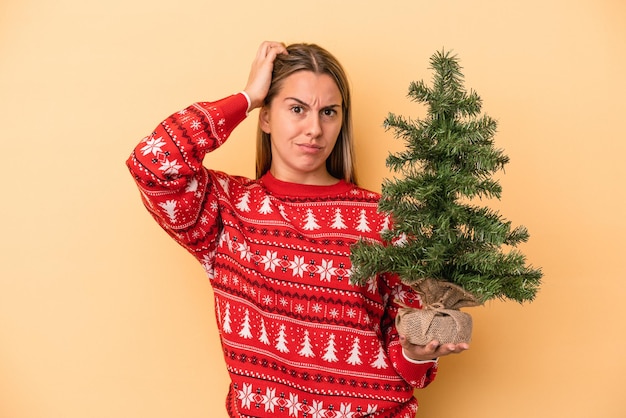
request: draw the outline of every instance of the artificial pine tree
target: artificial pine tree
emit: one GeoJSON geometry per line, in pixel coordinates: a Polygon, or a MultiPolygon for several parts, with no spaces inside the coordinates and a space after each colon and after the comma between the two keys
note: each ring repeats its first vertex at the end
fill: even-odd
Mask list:
{"type": "Polygon", "coordinates": [[[477,199],[500,198],[502,188],[492,176],[510,161],[503,151],[494,147],[493,139],[498,123],[487,115],[480,115],[482,102],[477,92],[464,90],[463,76],[457,57],[441,50],[431,57],[431,69],[435,71],[431,88],[422,81],[410,83],[408,95],[410,99],[428,105],[427,118],[414,120],[390,113],[383,125],[405,141],[407,147],[402,151],[388,156],[387,165],[392,171],[402,175],[383,181],[379,210],[391,214],[393,226],[382,233],[383,240],[393,245],[384,245],[361,241],[352,247],[352,281],[361,284],[377,273],[397,273],[404,283],[412,286],[421,293],[427,318],[417,325],[418,332],[431,333],[412,340],[422,344],[435,337],[442,343],[468,341],[471,330],[471,317],[457,309],[467,306],[475,306],[494,298],[514,300],[521,303],[534,300],[542,275],[540,270],[526,265],[525,256],[514,247],[530,238],[524,226],[514,227],[494,210],[473,204],[477,199]],[[449,327],[460,327],[458,335],[444,335],[449,327]]]}

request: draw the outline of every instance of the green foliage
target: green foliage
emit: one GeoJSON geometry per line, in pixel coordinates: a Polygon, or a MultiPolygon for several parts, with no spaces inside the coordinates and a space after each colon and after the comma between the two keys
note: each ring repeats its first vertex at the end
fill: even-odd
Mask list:
{"type": "Polygon", "coordinates": [[[463,76],[457,57],[444,51],[433,54],[430,63],[434,74],[431,88],[422,81],[410,83],[408,95],[412,101],[426,104],[429,111],[425,120],[413,120],[390,113],[383,125],[406,143],[405,150],[388,156],[387,165],[392,171],[402,175],[383,181],[379,210],[392,214],[393,228],[382,233],[382,239],[395,245],[384,245],[361,241],[352,246],[353,282],[362,283],[377,273],[396,272],[406,284],[413,284],[425,277],[453,282],[473,294],[482,302],[493,298],[510,299],[520,302],[533,300],[540,284],[541,270],[526,265],[525,257],[514,247],[530,238],[527,230],[522,226],[512,229],[511,224],[493,210],[471,204],[472,199],[501,198],[501,185],[491,177],[510,161],[503,151],[494,147],[493,139],[497,126],[496,120],[481,114],[482,100],[475,91],[466,92],[463,85],[463,76]]]}

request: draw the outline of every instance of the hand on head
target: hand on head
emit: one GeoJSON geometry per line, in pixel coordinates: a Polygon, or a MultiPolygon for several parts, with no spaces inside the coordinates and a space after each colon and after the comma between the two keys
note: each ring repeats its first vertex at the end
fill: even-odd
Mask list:
{"type": "Polygon", "coordinates": [[[269,89],[271,83],[274,60],[278,54],[288,54],[286,47],[283,43],[277,42],[265,41],[260,45],[255,58],[252,64],[247,84],[244,90],[248,95],[251,101],[250,107],[248,111],[262,106],[269,89]]]}

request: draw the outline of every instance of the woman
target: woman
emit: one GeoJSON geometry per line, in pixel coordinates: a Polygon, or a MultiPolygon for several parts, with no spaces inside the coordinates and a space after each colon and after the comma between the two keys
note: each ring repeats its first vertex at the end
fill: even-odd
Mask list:
{"type": "Polygon", "coordinates": [[[399,305],[420,307],[420,298],[393,276],[380,274],[363,287],[350,284],[350,245],[360,238],[380,241],[380,231],[388,225],[387,217],[377,211],[378,194],[356,187],[353,162],[350,94],[345,73],[335,58],[317,45],[297,44],[288,47],[276,42],[263,42],[253,63],[245,91],[218,101],[195,104],[167,118],[136,147],[127,164],[138,185],[145,206],[165,230],[204,265],[214,290],[217,323],[231,383],[226,405],[230,417],[413,417],[418,407],[412,390],[426,386],[435,378],[438,357],[468,349],[466,344],[411,346],[395,331],[394,320],[399,305]],[[257,180],[234,176],[205,168],[202,163],[205,154],[218,148],[250,111],[260,107],[257,146],[257,180]]]}

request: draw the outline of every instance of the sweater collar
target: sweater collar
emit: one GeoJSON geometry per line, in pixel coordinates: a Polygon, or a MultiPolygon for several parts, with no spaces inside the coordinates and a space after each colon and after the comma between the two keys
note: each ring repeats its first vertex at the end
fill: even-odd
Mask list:
{"type": "Polygon", "coordinates": [[[271,194],[289,197],[328,197],[345,194],[355,186],[343,180],[339,180],[336,184],[328,186],[312,185],[286,182],[276,179],[269,171],[260,178],[260,182],[271,194]]]}

